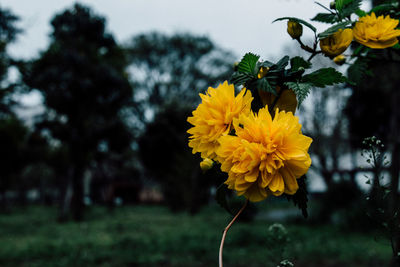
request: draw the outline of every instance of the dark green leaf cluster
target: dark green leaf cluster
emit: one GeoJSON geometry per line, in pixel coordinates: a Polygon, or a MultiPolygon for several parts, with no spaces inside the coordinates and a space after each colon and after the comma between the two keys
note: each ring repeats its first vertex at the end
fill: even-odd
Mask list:
{"type": "Polygon", "coordinates": [[[344,0],[336,2],[343,2],[343,5],[339,8],[337,5],[337,9],[341,18],[345,18],[356,12],[358,10],[359,10],[362,0],[344,0]]]}
{"type": "Polygon", "coordinates": [[[262,90],[277,95],[276,86],[281,86],[283,85],[295,92],[298,101],[300,105],[310,92],[312,87],[323,87],[347,81],[344,76],[333,68],[323,68],[308,74],[304,75],[305,70],[311,68],[311,63],[298,56],[291,58],[291,59],[286,55],[275,64],[268,61],[259,62],[259,56],[249,53],[247,53],[243,58],[238,65],[237,70],[231,77],[231,82],[237,85],[243,86],[251,90],[254,95],[257,90],[262,90]],[[264,77],[259,78],[258,73],[262,67],[268,68],[268,70],[264,77]],[[290,69],[285,68],[290,64],[290,69]]]}
{"type": "Polygon", "coordinates": [[[308,210],[307,212],[308,204],[307,206],[308,200],[308,193],[306,183],[306,177],[305,175],[298,179],[297,180],[299,187],[298,191],[293,195],[286,195],[286,196],[288,200],[293,202],[295,206],[297,206],[302,212],[303,217],[306,218],[308,217],[308,210]]]}

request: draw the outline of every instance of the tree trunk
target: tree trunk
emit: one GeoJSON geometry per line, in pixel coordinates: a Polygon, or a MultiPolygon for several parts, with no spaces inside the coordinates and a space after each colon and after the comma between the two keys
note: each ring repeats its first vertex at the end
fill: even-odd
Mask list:
{"type": "Polygon", "coordinates": [[[83,201],[84,195],[84,187],[83,183],[84,173],[84,167],[79,163],[75,165],[74,172],[72,179],[73,190],[72,205],[72,211],[73,219],[76,221],[83,221],[84,205],[83,201]]]}

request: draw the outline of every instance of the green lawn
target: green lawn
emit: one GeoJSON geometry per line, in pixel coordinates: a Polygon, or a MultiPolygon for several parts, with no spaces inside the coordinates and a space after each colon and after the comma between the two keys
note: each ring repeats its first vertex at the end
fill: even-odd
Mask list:
{"type": "MultiPolygon", "coordinates": [[[[106,208],[92,207],[87,212],[87,221],[80,223],[71,222],[63,224],[55,223],[56,208],[31,207],[6,215],[0,215],[0,266],[166,266],[217,266],[218,250],[222,231],[229,219],[228,213],[216,206],[210,207],[198,215],[191,216],[184,213],[172,215],[165,207],[150,206],[117,207],[111,214],[106,208]]],[[[274,222],[264,221],[261,216],[252,223],[237,223],[229,230],[224,252],[224,262],[226,267],[253,266],[269,266],[274,267],[283,259],[289,259],[297,266],[386,266],[391,253],[390,245],[383,239],[376,240],[375,235],[349,232],[344,232],[332,226],[315,226],[290,224],[285,226],[287,234],[278,227],[273,231],[268,229],[274,222]]]]}

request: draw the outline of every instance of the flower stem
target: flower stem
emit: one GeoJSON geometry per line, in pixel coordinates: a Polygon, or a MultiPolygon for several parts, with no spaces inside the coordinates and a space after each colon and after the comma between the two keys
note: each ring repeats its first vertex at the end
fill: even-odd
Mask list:
{"type": "Polygon", "coordinates": [[[247,198],[246,201],[242,207],[231,221],[226,227],[224,230],[223,235],[221,241],[219,252],[219,267],[223,267],[223,256],[222,258],[223,253],[223,249],[224,243],[226,236],[227,233],[230,228],[236,220],[238,217],[243,211],[246,207],[249,201],[247,198]]]}

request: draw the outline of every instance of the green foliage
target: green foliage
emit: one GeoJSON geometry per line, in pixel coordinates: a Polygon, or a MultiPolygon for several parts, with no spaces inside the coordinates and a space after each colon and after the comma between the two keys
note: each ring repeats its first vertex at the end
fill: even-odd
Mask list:
{"type": "Polygon", "coordinates": [[[309,74],[303,76],[302,82],[310,83],[314,86],[318,87],[322,87],[322,88],[328,85],[332,85],[340,83],[347,81],[346,77],[344,76],[339,72],[333,68],[321,68],[309,74]]]}
{"type": "Polygon", "coordinates": [[[341,10],[339,10],[339,13],[342,18],[345,18],[356,12],[360,7],[363,0],[353,0],[349,1],[342,1],[344,2],[343,6],[341,10]]]}
{"type": "Polygon", "coordinates": [[[301,57],[299,56],[297,56],[290,59],[291,70],[296,71],[300,69],[300,68],[307,69],[311,68],[312,64],[309,62],[305,60],[301,57]]]}
{"type": "Polygon", "coordinates": [[[399,5],[399,3],[395,2],[397,3],[386,3],[374,6],[370,11],[369,13],[370,13],[374,12],[377,16],[383,13],[387,13],[397,9],[399,5]]]}
{"type": "Polygon", "coordinates": [[[261,56],[256,55],[252,53],[246,53],[240,62],[238,66],[238,72],[244,73],[251,74],[256,76],[258,72],[257,63],[260,57],[261,56]]]}
{"type": "Polygon", "coordinates": [[[285,85],[289,88],[295,92],[297,99],[299,107],[301,104],[308,95],[310,92],[313,85],[310,83],[291,82],[286,82],[285,85]]]}
{"type": "Polygon", "coordinates": [[[338,19],[336,14],[332,13],[318,13],[318,14],[310,20],[319,22],[333,24],[331,23],[337,22],[338,19]]]}
{"type": "Polygon", "coordinates": [[[364,76],[368,74],[369,73],[371,74],[369,70],[368,72],[368,64],[369,60],[364,58],[359,58],[348,68],[347,72],[347,76],[350,83],[355,84],[359,84],[364,76]]]}
{"type": "Polygon", "coordinates": [[[273,23],[277,21],[288,20],[296,22],[301,24],[307,27],[313,31],[315,33],[317,30],[314,26],[307,22],[301,19],[293,17],[280,17],[282,18],[275,19],[273,22],[273,23]]]}
{"type": "Polygon", "coordinates": [[[228,189],[226,184],[222,183],[217,189],[216,193],[215,198],[218,204],[227,211],[232,214],[232,212],[230,208],[229,207],[227,200],[227,196],[229,189],[228,189]]]}
{"type": "Polygon", "coordinates": [[[341,12],[343,9],[344,8],[353,2],[355,1],[353,0],[335,0],[335,6],[338,11],[341,12]]]}
{"type": "Polygon", "coordinates": [[[265,77],[261,79],[258,79],[256,83],[257,83],[257,88],[266,92],[273,93],[271,94],[277,95],[276,89],[272,87],[268,81],[269,80],[265,77]]]}
{"type": "Polygon", "coordinates": [[[299,187],[298,191],[293,195],[286,195],[286,196],[288,200],[293,202],[295,206],[297,206],[302,212],[303,217],[306,218],[308,217],[308,213],[307,209],[308,205],[307,206],[308,200],[308,194],[306,182],[306,176],[304,175],[298,179],[297,180],[299,187]]]}
{"type": "Polygon", "coordinates": [[[321,39],[325,38],[335,33],[340,29],[343,29],[350,24],[351,24],[351,21],[343,21],[345,22],[341,22],[330,27],[321,33],[318,34],[318,37],[321,39]]]}

